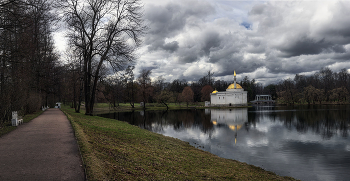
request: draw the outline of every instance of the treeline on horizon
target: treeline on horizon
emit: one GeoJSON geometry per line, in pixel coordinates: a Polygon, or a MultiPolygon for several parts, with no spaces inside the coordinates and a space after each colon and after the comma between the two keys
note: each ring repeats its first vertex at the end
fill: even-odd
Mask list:
{"type": "MultiPolygon", "coordinates": [[[[125,102],[163,103],[173,102],[177,103],[184,102],[197,102],[210,101],[210,95],[214,90],[221,91],[225,91],[229,85],[234,81],[229,81],[215,80],[213,76],[215,74],[210,71],[204,76],[197,81],[190,83],[184,79],[182,80],[176,79],[171,82],[165,82],[164,77],[159,77],[152,82],[150,76],[152,71],[143,70],[137,80],[128,79],[129,76],[124,75],[120,77],[109,78],[102,81],[101,93],[98,97],[98,102],[104,102],[104,98],[114,106],[118,106],[118,103],[125,102]]],[[[248,92],[248,101],[254,100],[257,94],[271,94],[273,99],[283,104],[293,104],[297,103],[302,104],[340,103],[349,103],[350,75],[346,69],[343,69],[338,72],[333,72],[330,68],[326,67],[310,76],[296,74],[294,79],[285,79],[275,84],[271,84],[264,86],[260,83],[256,83],[255,79],[250,80],[247,76],[238,82],[244,90],[248,92]]]]}
{"type": "Polygon", "coordinates": [[[324,103],[329,104],[333,104],[335,103],[340,104],[349,103],[350,75],[347,69],[342,69],[338,72],[333,72],[329,67],[325,67],[320,70],[312,75],[308,76],[296,74],[294,79],[288,79],[280,81],[275,87],[277,99],[280,103],[293,104],[295,103],[320,104],[324,103]]]}

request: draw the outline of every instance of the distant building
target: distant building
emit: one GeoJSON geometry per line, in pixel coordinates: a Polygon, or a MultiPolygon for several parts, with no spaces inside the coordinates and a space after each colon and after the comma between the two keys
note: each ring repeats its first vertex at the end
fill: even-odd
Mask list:
{"type": "Polygon", "coordinates": [[[61,104],[63,103],[57,102],[55,108],[61,108],[61,104]]]}
{"type": "Polygon", "coordinates": [[[265,103],[269,104],[270,103],[274,103],[275,101],[273,100],[271,95],[256,95],[255,100],[251,101],[250,102],[254,104],[260,104],[265,103]]]}
{"type": "Polygon", "coordinates": [[[215,90],[215,91],[212,92],[210,96],[211,98],[211,106],[236,106],[247,105],[247,91],[244,91],[244,90],[240,85],[236,83],[236,73],[234,70],[234,83],[230,85],[229,86],[226,90],[226,91],[219,92],[215,90]]]}

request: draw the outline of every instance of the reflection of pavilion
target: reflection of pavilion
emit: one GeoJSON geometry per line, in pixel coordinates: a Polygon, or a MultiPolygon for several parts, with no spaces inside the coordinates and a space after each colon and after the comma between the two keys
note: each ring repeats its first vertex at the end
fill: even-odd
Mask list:
{"type": "Polygon", "coordinates": [[[242,126],[247,122],[248,122],[248,109],[246,108],[238,108],[234,109],[211,109],[211,120],[214,125],[219,126],[226,126],[230,129],[234,131],[236,131],[235,134],[235,141],[236,143],[237,134],[237,130],[241,129],[242,126]]]}

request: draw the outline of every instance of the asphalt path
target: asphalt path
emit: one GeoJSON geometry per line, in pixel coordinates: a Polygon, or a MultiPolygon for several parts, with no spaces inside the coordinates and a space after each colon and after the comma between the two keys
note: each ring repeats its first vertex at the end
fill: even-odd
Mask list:
{"type": "Polygon", "coordinates": [[[22,124],[15,130],[1,137],[0,138],[0,180],[30,180],[69,180],[76,181],[85,180],[85,175],[77,142],[75,138],[73,129],[64,113],[58,109],[49,109],[28,123],[22,124]]]}

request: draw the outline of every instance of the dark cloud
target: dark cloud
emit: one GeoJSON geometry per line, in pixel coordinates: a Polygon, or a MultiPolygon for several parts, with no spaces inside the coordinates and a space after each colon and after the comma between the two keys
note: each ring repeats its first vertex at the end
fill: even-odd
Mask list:
{"type": "Polygon", "coordinates": [[[149,51],[163,50],[167,51],[171,53],[175,52],[179,47],[179,43],[177,41],[173,41],[168,43],[163,42],[165,41],[160,40],[158,41],[154,41],[148,48],[149,51]]]}
{"type": "Polygon", "coordinates": [[[150,29],[145,39],[145,43],[154,47],[153,49],[157,49],[157,46],[160,46],[159,41],[163,41],[167,38],[176,36],[177,34],[181,33],[186,25],[188,19],[192,17],[200,19],[204,18],[211,14],[215,11],[213,7],[209,4],[194,0],[189,1],[170,2],[164,6],[148,5],[145,8],[145,18],[149,25],[150,29]]]}
{"type": "Polygon", "coordinates": [[[265,13],[267,8],[268,10],[268,6],[265,4],[258,4],[254,6],[253,6],[250,12],[249,11],[249,15],[254,16],[256,15],[260,15],[264,14],[264,11],[265,13]]]}
{"type": "Polygon", "coordinates": [[[182,53],[184,54],[179,56],[179,61],[182,63],[189,63],[196,62],[198,57],[196,52],[192,52],[188,51],[187,53],[182,53]]]}
{"type": "Polygon", "coordinates": [[[172,33],[182,30],[186,23],[186,19],[183,14],[180,13],[182,9],[180,5],[171,3],[173,4],[169,4],[165,7],[152,5],[146,6],[145,11],[145,17],[149,22],[150,29],[148,32],[149,35],[156,35],[161,36],[161,37],[172,36],[172,33]]]}
{"type": "Polygon", "coordinates": [[[324,38],[320,40],[315,40],[311,38],[305,37],[301,37],[297,39],[290,38],[288,42],[283,42],[283,45],[280,45],[276,47],[274,47],[282,52],[282,57],[293,57],[303,55],[314,55],[322,53],[345,53],[346,51],[343,45],[337,44],[335,44],[331,42],[327,42],[324,38]]]}
{"type": "Polygon", "coordinates": [[[332,45],[334,46],[330,47],[331,52],[340,53],[345,53],[346,51],[343,45],[332,45]]]}
{"type": "Polygon", "coordinates": [[[298,39],[295,41],[285,42],[285,44],[278,47],[275,48],[277,48],[281,51],[282,51],[284,56],[287,57],[291,57],[303,55],[312,55],[321,53],[323,50],[328,48],[329,46],[330,48],[330,44],[323,39],[321,40],[314,40],[310,38],[304,37],[300,37],[300,39],[298,39]]]}
{"type": "Polygon", "coordinates": [[[151,43],[148,47],[148,51],[155,51],[161,49],[163,49],[164,43],[165,43],[163,39],[160,39],[152,41],[152,45],[151,43]]]}
{"type": "Polygon", "coordinates": [[[172,41],[174,42],[167,43],[163,45],[163,49],[170,52],[175,52],[179,47],[179,43],[176,41],[172,41]]]}
{"type": "Polygon", "coordinates": [[[214,48],[219,47],[221,43],[221,39],[219,34],[218,32],[210,31],[212,32],[207,32],[203,34],[203,37],[198,41],[203,41],[202,44],[202,50],[207,57],[210,53],[212,48],[214,48]]]}

